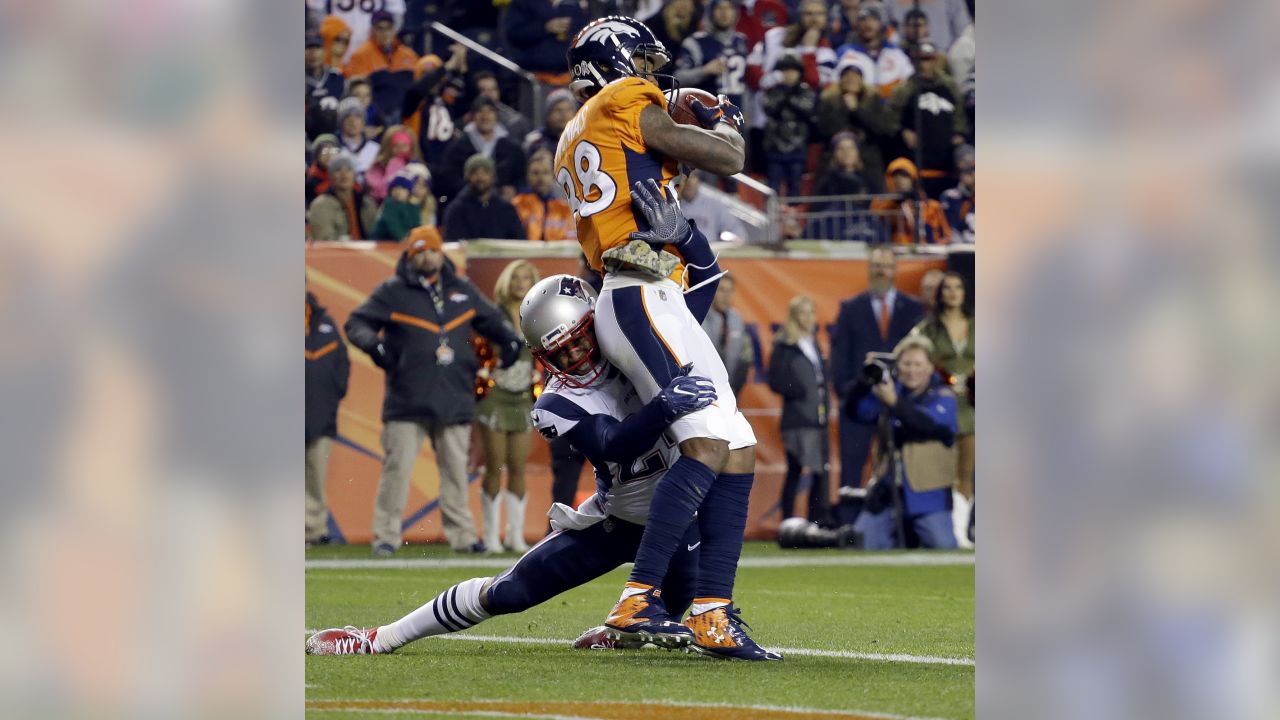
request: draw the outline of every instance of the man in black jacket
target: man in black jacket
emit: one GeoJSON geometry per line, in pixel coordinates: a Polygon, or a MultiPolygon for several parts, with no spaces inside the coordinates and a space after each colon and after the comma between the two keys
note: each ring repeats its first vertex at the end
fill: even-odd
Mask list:
{"type": "Polygon", "coordinates": [[[526,230],[514,206],[496,193],[494,186],[495,171],[493,161],[478,152],[467,159],[463,172],[467,185],[466,189],[449,204],[444,216],[445,237],[450,240],[464,240],[481,238],[498,239],[527,239],[526,230]]]}
{"type": "Polygon", "coordinates": [[[503,322],[499,310],[485,300],[470,282],[457,276],[445,262],[442,239],[436,229],[424,226],[411,231],[394,276],[380,284],[363,304],[354,310],[345,327],[352,344],[367,353],[387,374],[382,416],[384,459],[374,512],[374,555],[392,555],[401,542],[401,525],[414,461],[424,439],[430,437],[437,458],[440,480],[439,499],[445,537],[454,550],[462,552],[482,551],[469,509],[466,470],[475,400],[473,389],[478,362],[469,342],[472,328],[502,348],[501,366],[506,367],[517,359],[522,343],[503,322]]]}
{"type": "Polygon", "coordinates": [[[337,415],[339,402],[347,392],[350,366],[345,344],[332,318],[311,293],[306,292],[305,385],[305,539],[308,544],[322,544],[328,541],[327,528],[328,518],[325,485],[327,463],[332,437],[337,436],[337,415]]]}
{"type": "MultiPolygon", "coordinates": [[[[839,397],[846,398],[857,380],[868,352],[890,352],[923,317],[923,309],[920,300],[895,290],[896,257],[889,246],[877,246],[870,251],[868,263],[869,290],[841,303],[832,338],[831,364],[834,383],[839,397]]],[[[870,426],[856,424],[843,415],[840,421],[841,485],[859,488],[874,432],[870,426]]]]}

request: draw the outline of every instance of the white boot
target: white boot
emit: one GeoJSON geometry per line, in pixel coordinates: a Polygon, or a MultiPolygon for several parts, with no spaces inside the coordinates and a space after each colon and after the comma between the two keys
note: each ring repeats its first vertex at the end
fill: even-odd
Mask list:
{"type": "Polygon", "coordinates": [[[952,493],[953,499],[952,522],[958,547],[966,549],[974,548],[974,543],[968,539],[968,528],[972,502],[957,490],[953,488],[952,493]]]}
{"type": "Polygon", "coordinates": [[[498,498],[490,496],[482,490],[481,495],[484,532],[483,540],[487,553],[493,554],[500,553],[502,549],[500,538],[501,505],[498,498]]]}
{"type": "Polygon", "coordinates": [[[506,498],[508,524],[506,545],[508,550],[520,553],[526,552],[529,548],[524,539],[525,514],[527,497],[518,497],[507,490],[504,494],[506,498]]]}

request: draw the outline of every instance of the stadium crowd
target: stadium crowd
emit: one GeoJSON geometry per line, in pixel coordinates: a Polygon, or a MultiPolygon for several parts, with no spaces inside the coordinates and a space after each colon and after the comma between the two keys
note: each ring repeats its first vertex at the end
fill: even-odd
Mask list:
{"type": "MultiPolygon", "coordinates": [[[[578,103],[566,87],[565,51],[577,31],[592,19],[619,12],[643,19],[676,59],[675,75],[682,84],[726,95],[748,113],[748,171],[785,197],[846,196],[842,237],[860,238],[852,213],[867,210],[894,244],[974,243],[974,32],[972,0],[754,0],[436,2],[431,0],[306,0],[306,212],[308,241],[409,241],[395,276],[347,320],[348,339],[391,375],[399,371],[387,337],[377,335],[390,313],[476,288],[438,263],[443,240],[487,239],[574,240],[574,218],[552,175],[552,154],[578,103]],[[436,21],[512,60],[535,75],[546,93],[542,118],[528,117],[516,109],[514,79],[489,59],[431,31],[436,21]],[[417,294],[406,279],[421,267],[436,272],[417,294]]],[[[787,466],[779,516],[789,517],[807,487],[807,519],[826,527],[843,523],[841,509],[832,503],[828,417],[840,407],[841,501],[857,497],[860,529],[867,547],[967,545],[972,535],[974,424],[971,387],[974,347],[972,300],[963,275],[950,273],[926,276],[920,300],[896,289],[895,254],[879,247],[870,253],[870,289],[843,302],[831,338],[831,357],[821,354],[813,299],[794,297],[768,356],[766,382],[783,400],[781,427],[787,466]],[[921,460],[905,461],[912,483],[889,479],[883,463],[933,441],[946,445],[949,476],[921,460]],[[891,354],[888,387],[865,376],[868,353],[891,354]],[[861,491],[868,455],[876,458],[871,491],[861,491]],[[932,412],[940,393],[953,398],[945,413],[932,412]]],[[[512,350],[520,291],[539,279],[534,266],[518,261],[506,269],[492,294],[500,308],[481,311],[460,332],[479,331],[477,362],[440,362],[440,353],[470,353],[464,342],[417,348],[398,345],[393,352],[426,356],[452,389],[446,403],[437,396],[438,380],[390,383],[387,401],[397,406],[383,436],[389,460],[377,493],[375,553],[395,553],[413,459],[426,437],[437,447],[448,541],[458,551],[524,550],[524,460],[530,449],[529,411],[539,379],[528,359],[512,350]],[[483,533],[477,535],[466,501],[465,460],[473,419],[486,461],[482,495],[483,533]],[[503,497],[509,517],[504,541],[497,526],[503,497]],[[433,406],[444,402],[450,414],[447,423],[433,406]]],[[[326,541],[322,478],[349,367],[332,320],[308,293],[307,542],[326,541]]],[[[728,277],[705,324],[739,391],[753,366],[763,367],[732,304],[734,282],[728,277]]],[[[708,187],[734,194],[737,184],[695,172],[682,188],[687,213],[712,237],[746,234],[708,187]]],[[[552,440],[553,500],[571,503],[583,456],[552,440]]],[[[794,211],[822,206],[791,205],[782,236],[803,235],[794,211]]]]}
{"type": "MultiPolygon", "coordinates": [[[[569,209],[544,164],[578,105],[568,86],[565,53],[576,32],[592,19],[621,12],[645,21],[674,57],[673,73],[680,84],[726,95],[747,112],[748,170],[784,197],[851,196],[827,239],[865,239],[866,232],[852,216],[873,218],[880,236],[900,244],[974,242],[974,171],[975,54],[973,0],[621,0],[528,0],[457,2],[427,0],[306,0],[306,211],[308,240],[403,240],[415,226],[439,226],[447,239],[480,238],[562,240],[575,238],[569,209]],[[543,117],[528,117],[516,109],[520,80],[488,58],[431,30],[437,22],[513,61],[536,77],[544,91],[543,117]]],[[[782,237],[804,236],[805,223],[791,222],[782,237]]],[[[790,206],[792,211],[821,210],[823,202],[790,206]]],[[[721,190],[736,191],[733,181],[722,181],[721,190]]]]}

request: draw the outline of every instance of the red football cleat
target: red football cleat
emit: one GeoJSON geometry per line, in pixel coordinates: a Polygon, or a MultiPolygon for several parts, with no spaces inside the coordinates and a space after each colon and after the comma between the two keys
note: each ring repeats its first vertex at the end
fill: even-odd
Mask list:
{"type": "Polygon", "coordinates": [[[306,645],[306,653],[312,655],[355,655],[378,654],[374,647],[374,641],[378,628],[362,629],[350,625],[344,628],[333,628],[320,631],[309,638],[306,645]]]}

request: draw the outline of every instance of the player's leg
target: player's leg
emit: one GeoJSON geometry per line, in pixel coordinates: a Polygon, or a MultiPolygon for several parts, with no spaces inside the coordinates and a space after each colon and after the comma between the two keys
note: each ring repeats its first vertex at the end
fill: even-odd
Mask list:
{"type": "Polygon", "coordinates": [[[415,640],[465,630],[495,615],[522,612],[572,588],[577,587],[610,571],[629,559],[641,533],[640,527],[611,518],[581,530],[559,531],[543,539],[510,568],[498,576],[473,578],[451,586],[423,605],[393,623],[366,630],[351,627],[321,631],[308,640],[307,652],[311,654],[377,654],[391,652],[415,640]]]}

